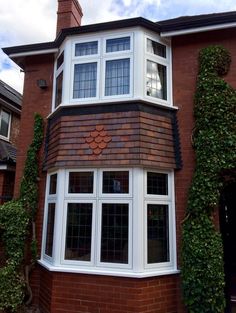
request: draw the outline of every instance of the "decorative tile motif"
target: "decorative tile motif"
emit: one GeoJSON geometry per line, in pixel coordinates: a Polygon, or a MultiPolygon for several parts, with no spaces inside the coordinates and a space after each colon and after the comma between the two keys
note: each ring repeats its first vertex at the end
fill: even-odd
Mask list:
{"type": "Polygon", "coordinates": [[[93,151],[94,154],[99,155],[102,151],[103,149],[107,147],[107,145],[112,139],[111,137],[107,135],[107,131],[105,130],[103,125],[98,125],[94,128],[96,129],[90,133],[89,138],[88,136],[85,140],[86,142],[93,151]]]}

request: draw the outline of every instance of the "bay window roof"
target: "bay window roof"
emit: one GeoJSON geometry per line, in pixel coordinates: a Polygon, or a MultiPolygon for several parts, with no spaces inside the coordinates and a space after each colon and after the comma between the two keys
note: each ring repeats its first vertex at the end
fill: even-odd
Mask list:
{"type": "Polygon", "coordinates": [[[70,28],[62,29],[55,41],[34,44],[9,47],[1,49],[15,61],[15,62],[20,63],[18,57],[21,56],[36,54],[55,53],[66,37],[76,35],[88,33],[119,29],[138,26],[154,31],[164,36],[170,36],[179,35],[178,31],[189,33],[191,29],[195,29],[200,32],[201,31],[214,29],[218,29],[226,27],[236,27],[236,11],[228,12],[190,16],[185,16],[156,22],[156,23],[141,17],[115,21],[70,28]]]}

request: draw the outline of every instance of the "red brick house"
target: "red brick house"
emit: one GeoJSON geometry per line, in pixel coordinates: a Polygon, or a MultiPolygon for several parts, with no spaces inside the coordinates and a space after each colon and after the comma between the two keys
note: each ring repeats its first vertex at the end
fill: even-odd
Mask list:
{"type": "Polygon", "coordinates": [[[0,204],[1,204],[12,199],[14,191],[14,181],[15,179],[17,142],[19,134],[21,107],[22,95],[15,90],[4,82],[0,80],[0,204]]]}
{"type": "Polygon", "coordinates": [[[225,79],[236,89],[236,47],[234,39],[236,34],[236,12],[185,17],[154,23],[143,18],[138,18],[84,26],[80,26],[82,11],[76,0],[58,0],[57,36],[55,41],[37,44],[6,48],[4,50],[25,72],[25,79],[20,138],[18,148],[16,182],[20,182],[27,149],[32,139],[34,112],[38,112],[45,118],[45,143],[41,156],[41,172],[38,223],[38,239],[41,244],[41,257],[32,278],[34,298],[43,313],[55,312],[146,313],[182,313],[179,266],[178,262],[182,220],[185,214],[187,194],[194,168],[194,154],[191,142],[193,126],[193,100],[198,69],[198,53],[201,48],[214,44],[221,44],[229,50],[232,56],[231,70],[225,79]]]}

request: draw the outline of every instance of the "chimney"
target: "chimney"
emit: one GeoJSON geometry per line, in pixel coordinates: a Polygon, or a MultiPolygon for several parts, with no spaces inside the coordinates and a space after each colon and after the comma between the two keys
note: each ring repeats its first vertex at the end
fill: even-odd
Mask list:
{"type": "Polygon", "coordinates": [[[58,0],[58,9],[57,16],[58,14],[57,21],[57,34],[56,32],[57,36],[61,30],[61,29],[65,28],[76,27],[81,25],[81,20],[83,15],[81,6],[77,0],[58,0]]]}

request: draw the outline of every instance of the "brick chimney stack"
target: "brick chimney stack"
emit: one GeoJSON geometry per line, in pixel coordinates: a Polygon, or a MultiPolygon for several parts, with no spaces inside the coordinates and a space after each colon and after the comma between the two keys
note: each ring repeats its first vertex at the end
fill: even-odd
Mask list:
{"type": "Polygon", "coordinates": [[[81,20],[83,15],[81,6],[77,0],[58,0],[58,10],[57,15],[58,13],[57,22],[57,34],[56,32],[57,36],[61,30],[61,29],[66,28],[72,27],[76,27],[81,25],[81,20]]]}

